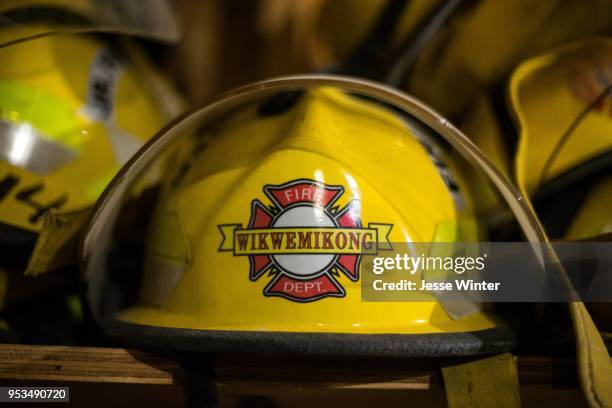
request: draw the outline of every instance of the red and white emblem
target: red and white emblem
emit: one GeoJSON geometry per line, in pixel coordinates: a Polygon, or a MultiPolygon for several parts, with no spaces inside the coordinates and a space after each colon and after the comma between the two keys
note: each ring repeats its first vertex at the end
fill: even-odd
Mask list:
{"type": "Polygon", "coordinates": [[[277,296],[300,302],[308,302],[327,297],[344,297],[346,292],[339,282],[342,275],[354,282],[359,280],[359,268],[361,255],[365,253],[375,253],[380,249],[390,249],[386,238],[391,228],[390,224],[372,224],[363,229],[360,217],[360,202],[355,199],[342,208],[333,204],[344,194],[344,187],[337,185],[330,185],[307,179],[299,179],[280,185],[267,185],[262,189],[273,205],[267,206],[257,199],[253,200],[249,224],[245,229],[239,224],[227,224],[219,226],[224,239],[220,251],[233,251],[235,256],[248,256],[250,263],[249,277],[253,282],[267,273],[274,277],[264,289],[264,296],[277,296]]]}

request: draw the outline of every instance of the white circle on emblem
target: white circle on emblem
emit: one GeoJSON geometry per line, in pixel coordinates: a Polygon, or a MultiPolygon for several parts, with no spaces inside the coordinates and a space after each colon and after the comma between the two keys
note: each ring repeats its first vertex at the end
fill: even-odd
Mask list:
{"type": "MultiPolygon", "coordinates": [[[[282,213],[273,223],[273,227],[336,227],[334,220],[320,207],[307,205],[291,208],[282,213]]],[[[308,276],[316,274],[322,271],[333,262],[336,255],[330,254],[288,254],[278,255],[273,255],[274,260],[281,268],[290,273],[297,276],[308,276]]]]}

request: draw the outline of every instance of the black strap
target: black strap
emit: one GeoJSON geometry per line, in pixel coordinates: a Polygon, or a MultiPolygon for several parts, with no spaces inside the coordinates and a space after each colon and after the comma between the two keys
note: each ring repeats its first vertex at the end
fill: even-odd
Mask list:
{"type": "Polygon", "coordinates": [[[216,380],[215,382],[213,355],[206,353],[187,353],[182,356],[181,365],[184,375],[183,384],[184,408],[218,408],[219,406],[217,395],[216,380]]]}

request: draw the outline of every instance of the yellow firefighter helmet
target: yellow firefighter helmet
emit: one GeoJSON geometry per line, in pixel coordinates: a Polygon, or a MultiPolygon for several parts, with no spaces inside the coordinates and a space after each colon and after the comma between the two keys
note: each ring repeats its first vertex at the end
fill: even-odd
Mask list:
{"type": "MultiPolygon", "coordinates": [[[[102,36],[101,31],[143,36],[151,39],[172,41],[179,31],[170,17],[161,28],[144,15],[138,16],[134,7],[111,1],[79,1],[49,0],[15,1],[9,0],[0,5],[0,147],[0,247],[5,255],[0,262],[0,309],[22,301],[24,292],[29,296],[48,289],[50,279],[23,282],[24,269],[34,275],[76,264],[74,242],[78,240],[76,231],[86,218],[87,211],[119,168],[158,130],[181,110],[180,99],[135,44],[117,36],[102,36]],[[10,289],[21,285],[28,286],[27,292],[10,289]]],[[[161,15],[170,8],[164,0],[152,0],[147,3],[161,15]]]]}
{"type": "MultiPolygon", "coordinates": [[[[612,130],[610,90],[612,86],[612,41],[607,38],[595,37],[583,40],[571,42],[524,61],[515,68],[509,81],[507,102],[516,126],[516,134],[505,131],[513,128],[504,120],[503,109],[497,109],[485,98],[480,99],[465,123],[465,129],[489,157],[493,157],[501,172],[512,175],[522,195],[532,202],[548,235],[556,240],[609,241],[611,220],[609,208],[611,191],[610,172],[612,144],[608,136],[612,130]],[[516,152],[507,151],[506,146],[516,144],[516,152]]],[[[594,303],[570,302],[569,307],[574,325],[579,372],[585,395],[592,406],[609,404],[612,394],[612,367],[606,345],[612,325],[610,303],[594,303]],[[605,333],[602,337],[597,329],[605,333]]],[[[484,197],[492,209],[495,205],[495,199],[484,197]]]]}
{"type": "Polygon", "coordinates": [[[363,250],[386,251],[391,243],[450,242],[479,238],[471,226],[479,211],[462,176],[465,158],[479,164],[506,198],[529,239],[543,240],[536,220],[515,192],[455,128],[420,103],[392,89],[366,81],[330,76],[308,76],[267,81],[235,92],[185,118],[161,134],[126,166],[101,198],[83,241],[82,257],[92,310],[110,334],[128,335],[152,344],[157,340],[168,346],[183,348],[279,347],[288,350],[424,355],[476,354],[505,350],[512,345],[511,336],[492,315],[480,309],[456,319],[432,296],[425,302],[363,302],[360,275],[363,250]]]}
{"type": "Polygon", "coordinates": [[[157,101],[142,76],[154,75],[152,68],[142,64],[142,57],[137,66],[125,52],[98,39],[80,35],[45,37],[0,49],[3,64],[0,68],[0,169],[3,198],[0,204],[0,222],[29,231],[40,231],[43,212],[52,209],[68,210],[86,207],[92,204],[121,165],[152,135],[170,118],[157,101]]]}
{"type": "MultiPolygon", "coordinates": [[[[170,103],[162,104],[160,100],[177,100],[164,81],[133,44],[110,42],[98,37],[66,34],[75,31],[109,31],[108,26],[131,35],[137,27],[150,38],[156,38],[152,25],[130,20],[132,9],[107,1],[19,0],[6,2],[0,7],[3,23],[0,29],[0,56],[3,62],[0,73],[0,182],[3,187],[0,205],[0,224],[39,233],[43,214],[50,209],[70,210],[90,206],[119,167],[153,134],[177,113],[170,103]]],[[[153,1],[163,12],[164,1],[153,1]]]]}

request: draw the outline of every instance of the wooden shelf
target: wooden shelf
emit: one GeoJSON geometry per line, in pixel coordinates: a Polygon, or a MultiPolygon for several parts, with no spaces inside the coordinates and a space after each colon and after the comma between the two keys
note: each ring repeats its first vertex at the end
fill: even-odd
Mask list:
{"type": "MultiPolygon", "coordinates": [[[[298,356],[268,355],[218,354],[213,358],[220,397],[224,406],[242,406],[245,398],[272,398],[287,405],[305,406],[314,403],[324,406],[332,406],[324,402],[358,397],[353,406],[359,406],[384,392],[385,398],[396,398],[399,406],[410,394],[431,406],[444,406],[444,396],[437,362],[433,360],[395,359],[327,358],[298,356]]],[[[180,405],[182,373],[175,355],[116,348],[8,345],[0,345],[0,384],[39,384],[64,383],[73,384],[73,397],[78,398],[80,389],[83,399],[91,398],[91,390],[112,390],[112,395],[123,389],[121,401],[139,401],[151,397],[155,406],[180,405]]],[[[518,359],[521,394],[525,406],[536,406],[550,398],[582,404],[573,359],[538,357],[524,357],[518,359]]],[[[111,403],[102,397],[99,401],[101,405],[111,403]]]]}
{"type": "Polygon", "coordinates": [[[174,376],[179,374],[180,370],[174,359],[138,351],[116,348],[103,348],[51,346],[0,345],[0,379],[11,379],[29,381],[65,381],[114,383],[171,384],[176,382],[174,376]]]}

